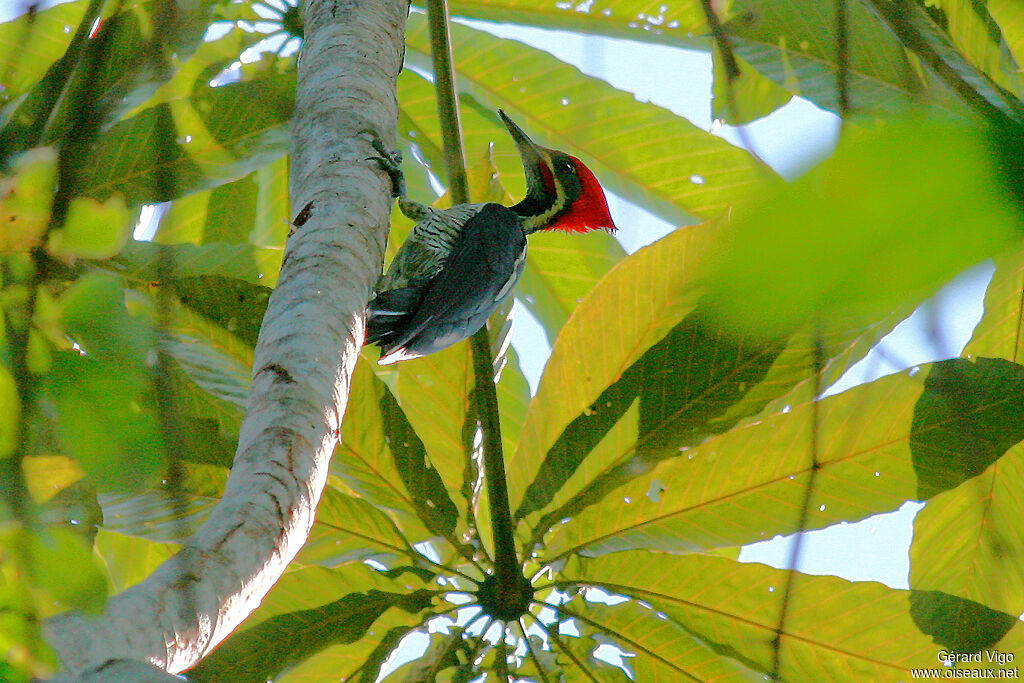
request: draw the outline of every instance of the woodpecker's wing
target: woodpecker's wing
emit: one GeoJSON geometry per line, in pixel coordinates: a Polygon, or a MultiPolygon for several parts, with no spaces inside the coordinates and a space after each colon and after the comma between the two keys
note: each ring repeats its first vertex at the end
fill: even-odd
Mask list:
{"type": "MultiPolygon", "coordinates": [[[[421,299],[402,328],[383,341],[382,363],[420,356],[439,350],[470,337],[508,296],[519,277],[525,262],[526,238],[517,216],[511,209],[497,204],[487,204],[464,224],[440,272],[425,285],[421,299]]],[[[411,300],[412,292],[395,295],[395,299],[411,300]]]]}

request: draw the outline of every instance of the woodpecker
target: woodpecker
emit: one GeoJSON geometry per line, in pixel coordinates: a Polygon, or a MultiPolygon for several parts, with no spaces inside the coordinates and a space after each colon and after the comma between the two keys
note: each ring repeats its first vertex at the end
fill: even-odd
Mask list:
{"type": "Polygon", "coordinates": [[[472,336],[511,294],[524,269],[527,252],[527,235],[543,230],[559,230],[569,233],[583,233],[598,229],[615,230],[604,193],[594,174],[575,156],[536,145],[502,110],[497,111],[515,143],[524,165],[527,187],[525,199],[510,207],[495,203],[461,204],[441,210],[408,200],[399,152],[387,152],[378,137],[372,142],[380,157],[373,157],[390,176],[401,212],[416,223],[410,236],[400,248],[386,274],[379,279],[367,309],[367,343],[377,343],[383,349],[379,363],[384,365],[433,353],[472,336]]]}

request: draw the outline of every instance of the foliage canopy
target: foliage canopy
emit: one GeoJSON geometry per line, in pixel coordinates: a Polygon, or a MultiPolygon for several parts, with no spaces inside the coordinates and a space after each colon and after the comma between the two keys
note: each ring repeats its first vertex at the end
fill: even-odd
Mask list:
{"type": "MultiPolygon", "coordinates": [[[[491,564],[492,532],[477,438],[469,345],[384,369],[367,349],[356,371],[341,439],[310,541],[255,615],[188,676],[195,681],[373,681],[401,642],[425,647],[424,655],[391,671],[382,681],[558,681],[909,680],[911,667],[936,666],[938,650],[1024,652],[1024,502],[1024,427],[1022,185],[1024,166],[1024,8],[1018,0],[693,1],[453,0],[452,15],[714,53],[713,116],[740,125],[769,114],[797,95],[844,118],[837,152],[793,182],[783,182],[752,153],[532,47],[459,22],[450,26],[473,200],[500,200],[522,192],[521,167],[494,111],[502,107],[540,142],[578,155],[617,194],[680,228],[629,257],[609,235],[537,235],[516,297],[540,323],[553,349],[534,396],[507,340],[510,309],[491,319],[501,425],[517,545],[536,594],[529,614],[501,629],[472,602],[491,564]],[[743,544],[891,512],[907,501],[927,501],[915,522],[908,590],[737,562],[743,544]],[[986,258],[996,263],[983,315],[962,357],[943,359],[818,400],[818,396],[939,287],[986,258]],[[705,9],[713,4],[723,32],[713,41],[705,9]]],[[[38,620],[66,608],[89,610],[149,574],[204,517],[223,491],[248,393],[253,347],[280,261],[289,221],[286,153],[300,22],[294,7],[209,0],[73,0],[0,23],[0,244],[3,363],[0,367],[0,573],[0,680],[45,675],[53,661],[38,633],[38,620]],[[165,395],[177,397],[182,471],[168,497],[165,395]],[[156,228],[151,241],[132,238],[141,216],[156,228]],[[154,348],[171,360],[154,374],[154,348]]],[[[425,15],[413,4],[399,86],[399,131],[412,196],[428,200],[444,163],[425,15]]],[[[389,254],[410,228],[395,212],[389,254]]]]}

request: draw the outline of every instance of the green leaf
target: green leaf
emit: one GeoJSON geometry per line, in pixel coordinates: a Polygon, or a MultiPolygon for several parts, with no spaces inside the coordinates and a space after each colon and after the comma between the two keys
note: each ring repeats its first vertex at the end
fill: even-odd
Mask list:
{"type": "MultiPolygon", "coordinates": [[[[552,649],[556,654],[556,663],[560,665],[560,673],[565,675],[567,681],[583,681],[603,683],[625,683],[629,679],[622,670],[595,656],[596,651],[600,644],[592,635],[573,637],[559,636],[554,630],[549,628],[548,635],[552,642],[552,649]]],[[[561,680],[556,677],[552,680],[561,680]]]]}
{"type": "Polygon", "coordinates": [[[0,459],[7,458],[13,454],[19,443],[21,437],[20,430],[21,403],[17,385],[13,376],[6,366],[0,364],[0,416],[0,459]]]}
{"type": "Polygon", "coordinates": [[[170,324],[160,340],[160,348],[169,355],[195,385],[215,399],[223,409],[237,414],[239,422],[248,402],[253,354],[251,347],[220,326],[183,307],[174,306],[170,324]]]}
{"type": "MultiPolygon", "coordinates": [[[[694,306],[697,293],[677,294],[688,282],[692,284],[700,261],[714,246],[719,230],[715,225],[703,225],[679,230],[624,260],[587,296],[556,341],[537,392],[528,410],[518,450],[509,460],[509,492],[514,506],[525,506],[519,516],[542,507],[556,482],[539,475],[542,460],[574,422],[591,422],[590,408],[601,400],[603,409],[613,408],[621,414],[633,400],[624,393],[621,401],[608,406],[612,396],[602,396],[649,348],[663,338],[694,306]],[[527,495],[526,490],[532,480],[547,491],[527,495]],[[600,354],[594,353],[594,339],[601,339],[600,354]]],[[[589,450],[574,438],[573,443],[565,443],[565,454],[581,460],[589,450]]],[[[580,438],[599,438],[604,433],[580,424],[580,438]]],[[[599,409],[596,420],[618,420],[617,416],[599,409]]]]}
{"type": "Polygon", "coordinates": [[[1024,122],[1024,104],[1018,98],[1004,90],[984,73],[978,70],[950,41],[949,37],[934,23],[925,10],[914,3],[904,3],[897,7],[886,0],[870,0],[870,5],[907,47],[950,89],[976,112],[986,117],[990,122],[999,124],[1012,122],[1018,125],[1024,122]]]}
{"type": "Polygon", "coordinates": [[[250,347],[254,348],[272,289],[265,286],[251,284],[245,281],[217,275],[207,275],[177,279],[174,285],[182,305],[220,326],[250,347]]]}
{"type": "Polygon", "coordinates": [[[927,377],[922,395],[915,404],[910,445],[914,468],[918,481],[918,497],[924,499],[953,488],[983,472],[1012,446],[1024,439],[1024,395],[1017,393],[1024,389],[1024,367],[1007,361],[981,358],[974,362],[958,359],[937,363],[927,377]]]}
{"type": "Polygon", "coordinates": [[[663,618],[652,608],[632,600],[613,607],[577,600],[573,605],[559,610],[561,616],[573,616],[585,630],[603,636],[600,641],[613,643],[629,654],[624,660],[633,672],[632,680],[641,681],[672,680],[695,681],[721,680],[763,682],[763,674],[745,667],[741,656],[735,660],[716,652],[713,645],[703,642],[677,623],[663,618]]]}
{"type": "Polygon", "coordinates": [[[993,357],[1018,362],[1024,358],[1024,339],[1020,334],[1024,321],[1024,301],[1021,294],[1024,289],[1024,250],[1008,250],[995,258],[996,270],[986,292],[984,303],[984,313],[964,351],[965,357],[993,357]]]}
{"type": "MultiPolygon", "coordinates": [[[[437,483],[437,472],[399,472],[390,446],[399,438],[385,426],[382,409],[390,410],[393,422],[402,425],[393,397],[384,399],[384,392],[391,396],[387,386],[376,377],[365,358],[361,358],[354,371],[339,448],[331,463],[332,473],[340,477],[350,489],[376,507],[395,513],[399,526],[411,544],[425,540],[443,530],[453,528],[459,513],[450,499],[436,508],[429,507],[422,496],[418,497],[407,488],[406,478],[416,486],[425,485],[427,479],[437,483]],[[430,523],[419,515],[435,518],[430,523]]],[[[405,457],[411,462],[415,460],[416,449],[411,445],[403,448],[405,457]]],[[[413,433],[411,442],[407,438],[403,443],[422,444],[413,433]]],[[[435,498],[445,491],[442,481],[440,489],[432,491],[435,498]]]]}
{"type": "Polygon", "coordinates": [[[551,339],[556,336],[583,297],[591,291],[604,274],[625,256],[625,251],[611,235],[601,232],[583,236],[552,232],[543,232],[531,236],[527,264],[518,286],[519,299],[541,323],[551,339]]]}
{"type": "MultiPolygon", "coordinates": [[[[469,497],[463,483],[463,474],[471,451],[475,421],[470,425],[470,417],[474,414],[470,401],[473,384],[473,367],[469,343],[457,345],[419,359],[414,363],[401,363],[397,369],[397,387],[396,396],[403,412],[416,435],[421,441],[441,481],[448,483],[453,492],[460,491],[453,501],[463,510],[467,508],[469,497]]],[[[385,431],[395,438],[389,427],[385,426],[385,431]]]]}
{"type": "Polygon", "coordinates": [[[447,493],[443,479],[429,460],[424,446],[393,395],[384,383],[378,381],[376,385],[379,409],[388,446],[394,461],[394,466],[413,502],[420,517],[428,528],[436,534],[445,538],[452,538],[459,518],[458,510],[447,493]]]}
{"type": "Polygon", "coordinates": [[[46,378],[47,390],[58,410],[57,431],[67,453],[75,458],[97,484],[119,488],[136,488],[150,479],[164,468],[164,447],[156,415],[140,395],[140,385],[117,373],[117,365],[101,363],[72,351],[54,354],[52,371],[46,378]]]}
{"type": "Polygon", "coordinates": [[[166,244],[189,242],[195,244],[209,244],[219,242],[235,244],[250,244],[256,247],[283,248],[289,227],[288,182],[288,163],[285,157],[262,167],[240,179],[209,190],[193,193],[174,200],[161,220],[153,241],[166,244]]]}
{"type": "Polygon", "coordinates": [[[288,146],[287,125],[291,118],[294,83],[293,74],[271,74],[250,80],[217,87],[205,87],[189,97],[154,106],[118,123],[98,136],[92,153],[78,160],[82,194],[103,200],[115,192],[123,193],[129,206],[165,201],[234,180],[283,156],[288,146]],[[152,132],[162,126],[173,132],[174,141],[158,139],[152,132]],[[239,115],[237,104],[241,101],[261,103],[239,115]]]}
{"type": "Polygon", "coordinates": [[[27,555],[28,533],[9,524],[0,527],[0,650],[8,654],[0,662],[0,680],[16,683],[27,683],[35,677],[52,676],[58,662],[42,636],[40,613],[40,597],[29,570],[21,562],[27,555]]]}
{"type": "Polygon", "coordinates": [[[21,94],[42,78],[51,64],[64,54],[86,9],[87,0],[79,0],[75,2],[62,3],[33,13],[22,13],[14,19],[0,24],[0,81],[5,85],[0,101],[6,103],[21,94]]]}
{"type": "Polygon", "coordinates": [[[988,7],[965,0],[937,0],[932,6],[941,11],[944,22],[942,26],[953,44],[971,64],[985,74],[996,84],[1020,96],[1024,91],[1024,81],[1020,73],[1020,67],[1011,53],[988,7]]]}
{"type": "Polygon", "coordinates": [[[462,672],[461,667],[472,661],[484,642],[481,638],[470,636],[459,627],[451,627],[448,633],[436,632],[429,634],[426,650],[421,656],[399,667],[387,676],[381,679],[381,683],[402,683],[411,681],[436,683],[452,680],[451,676],[455,675],[454,681],[462,680],[453,669],[459,669],[464,675],[471,675],[475,668],[471,665],[467,667],[470,671],[462,672]]]}
{"type": "MultiPolygon", "coordinates": [[[[725,27],[736,55],[773,81],[795,95],[807,98],[820,107],[835,112],[839,111],[837,84],[838,71],[836,37],[835,3],[810,3],[799,0],[737,0],[731,5],[725,27]]],[[[902,44],[869,8],[867,3],[855,2],[847,5],[847,28],[850,47],[846,69],[852,111],[889,113],[901,110],[924,94],[938,106],[960,113],[966,113],[966,107],[952,96],[949,90],[919,70],[908,57],[902,44]]]]}
{"type": "Polygon", "coordinates": [[[117,594],[141,582],[181,548],[180,544],[169,542],[160,542],[119,533],[114,533],[106,529],[100,529],[97,534],[95,544],[96,552],[104,562],[112,593],[117,594]]]}
{"type": "Polygon", "coordinates": [[[238,682],[276,680],[279,675],[300,664],[304,668],[316,665],[317,659],[324,658],[334,666],[332,675],[348,681],[378,641],[388,633],[389,629],[416,619],[416,614],[429,606],[432,593],[422,589],[416,590],[378,576],[364,567],[354,565],[344,571],[312,568],[290,573],[281,579],[249,622],[251,626],[231,636],[197,666],[188,672],[189,679],[197,682],[230,680],[238,682]],[[316,591],[310,591],[309,586],[318,586],[316,591]]]}
{"type": "Polygon", "coordinates": [[[100,126],[117,120],[126,112],[148,98],[160,84],[174,73],[172,54],[186,60],[200,42],[212,15],[213,4],[208,2],[190,3],[169,12],[160,0],[120,3],[113,14],[103,17],[97,26],[81,26],[76,36],[79,43],[71,45],[65,55],[51,66],[46,74],[8,116],[0,139],[16,148],[42,140],[48,144],[54,144],[67,134],[81,114],[80,104],[85,96],[92,99],[93,105],[91,116],[99,119],[88,122],[100,126]]]}
{"type": "Polygon", "coordinates": [[[78,279],[62,293],[59,301],[62,325],[70,337],[90,356],[107,363],[120,364],[123,372],[140,372],[147,352],[156,343],[152,331],[146,323],[138,317],[129,315],[125,300],[125,291],[116,277],[100,272],[91,272],[78,279]]]}
{"type": "Polygon", "coordinates": [[[32,577],[34,586],[45,596],[44,601],[50,614],[69,609],[81,610],[94,613],[99,611],[106,601],[106,582],[89,547],[73,532],[65,529],[54,528],[42,533],[29,533],[26,542],[28,570],[32,577]]]}
{"type": "Polygon", "coordinates": [[[30,150],[20,155],[13,163],[8,176],[0,180],[0,252],[25,251],[37,244],[43,235],[50,217],[53,194],[57,175],[57,154],[53,148],[44,147],[30,150]]]}
{"type": "MultiPolygon", "coordinates": [[[[607,188],[676,225],[716,216],[743,202],[764,170],[747,153],[653,104],[638,102],[631,94],[620,91],[599,80],[584,76],[578,70],[541,51],[454,24],[452,37],[458,81],[467,103],[475,101],[492,125],[482,130],[463,124],[467,148],[479,148],[489,140],[501,140],[507,149],[512,149],[493,110],[501,107],[540,144],[550,145],[581,157],[607,188]]],[[[407,60],[429,69],[429,41],[424,20],[412,15],[407,35],[407,60]]],[[[499,153],[495,159],[504,176],[522,178],[521,163],[517,156],[499,153]]],[[[515,197],[524,185],[505,182],[515,197]]]]}
{"type": "Polygon", "coordinates": [[[910,586],[919,591],[937,591],[973,601],[1008,614],[1018,614],[1024,610],[1024,579],[1019,571],[1024,547],[1024,506],[1019,495],[1019,483],[1024,475],[1024,448],[1018,445],[976,477],[951,490],[936,495],[914,518],[914,536],[910,551],[910,586]]]}
{"type": "Polygon", "coordinates": [[[173,201],[167,213],[161,220],[153,241],[165,244],[187,242],[195,244],[217,243],[240,244],[249,244],[249,236],[255,216],[257,188],[254,178],[254,172],[238,180],[221,185],[211,190],[190,194],[173,201]]]}
{"type": "Polygon", "coordinates": [[[386,514],[364,500],[338,492],[328,485],[317,508],[316,522],[309,539],[296,559],[299,565],[315,564],[332,567],[369,558],[377,558],[390,565],[394,558],[412,553],[405,538],[386,514]]]}
{"type": "MultiPolygon", "coordinates": [[[[974,602],[936,591],[923,591],[913,590],[910,595],[911,615],[915,623],[924,633],[932,636],[937,643],[958,653],[972,654],[993,647],[1011,630],[1018,620],[1014,616],[996,611],[974,602]]],[[[980,661],[988,661],[983,657],[980,661]]]]}
{"type": "Polygon", "coordinates": [[[64,225],[52,233],[47,245],[48,250],[56,257],[71,261],[77,258],[96,259],[105,259],[115,255],[126,245],[131,235],[130,213],[120,196],[115,195],[102,202],[86,197],[72,199],[64,225]]]}
{"type": "MultiPolygon", "coordinates": [[[[785,625],[778,643],[779,679],[798,681],[855,680],[876,681],[909,680],[911,667],[935,667],[938,648],[929,636],[920,632],[911,616],[912,594],[870,582],[849,582],[835,577],[792,574],[792,589],[786,597],[787,572],[756,564],[743,564],[730,559],[697,555],[678,556],[633,552],[583,562],[567,571],[573,582],[640,599],[722,655],[741,661],[758,672],[771,672],[775,651],[776,633],[782,601],[788,597],[785,625]],[[873,628],[862,628],[865,609],[873,615],[873,628]]],[[[1010,652],[1021,636],[1019,627],[997,649],[1010,652]]],[[[963,668],[996,668],[985,662],[963,668]]]]}
{"type": "Polygon", "coordinates": [[[870,321],[891,310],[915,303],[967,268],[995,254],[1018,239],[1023,221],[1003,189],[1004,183],[993,152],[996,139],[988,131],[965,124],[911,116],[871,132],[849,130],[832,157],[793,183],[764,186],[772,195],[735,218],[736,241],[722,257],[710,288],[723,326],[765,334],[785,332],[814,317],[825,327],[848,321],[870,321]]]}
{"type": "Polygon", "coordinates": [[[124,266],[128,275],[147,281],[155,280],[160,272],[161,254],[166,254],[170,264],[170,269],[175,278],[206,276],[221,276],[238,279],[257,286],[272,287],[276,285],[284,249],[254,247],[249,245],[214,243],[198,246],[189,244],[160,245],[147,242],[131,241],[115,260],[124,266]]]}
{"type": "MultiPolygon", "coordinates": [[[[191,55],[176,55],[173,64],[173,72],[169,79],[162,83],[148,99],[130,112],[129,116],[141,113],[144,109],[160,104],[187,97],[209,85],[209,81],[237,61],[244,51],[265,37],[263,33],[243,30],[235,25],[224,35],[214,40],[205,40],[200,43],[191,55]]],[[[238,11],[221,5],[218,9],[219,13],[238,11]]]]}
{"type": "MultiPolygon", "coordinates": [[[[805,401],[730,431],[683,452],[617,489],[615,494],[577,514],[546,543],[551,558],[580,553],[591,555],[640,548],[679,552],[739,545],[796,531],[812,465],[810,449],[813,406],[805,401]]],[[[817,407],[818,471],[804,529],[820,528],[841,521],[853,521],[897,508],[904,501],[938,493],[941,486],[956,486],[965,475],[939,477],[920,460],[930,456],[927,446],[953,434],[958,439],[946,445],[945,457],[968,459],[978,445],[959,436],[965,430],[981,430],[984,425],[1014,425],[1019,422],[1015,381],[994,389],[1005,376],[985,362],[966,374],[968,382],[954,387],[940,380],[967,361],[954,360],[935,364],[930,370],[890,376],[821,401],[817,407]],[[952,426],[936,392],[963,391],[969,412],[952,426]]]]}
{"type": "Polygon", "coordinates": [[[1019,0],[989,0],[986,4],[988,10],[999,25],[1008,48],[1018,64],[1024,62],[1024,4],[1019,0]]]}
{"type": "Polygon", "coordinates": [[[106,531],[122,535],[136,537],[157,543],[181,542],[197,530],[206,519],[219,499],[211,495],[198,495],[188,487],[183,487],[177,501],[164,490],[146,490],[129,493],[105,493],[100,496],[103,512],[103,527],[106,531]]]}
{"type": "Polygon", "coordinates": [[[482,19],[570,31],[692,48],[706,45],[706,41],[693,35],[706,33],[706,24],[703,12],[697,3],[683,3],[671,6],[653,0],[603,0],[591,4],[567,2],[556,4],[539,0],[455,0],[451,5],[451,13],[469,18],[482,19]]]}
{"type": "Polygon", "coordinates": [[[760,73],[738,56],[734,55],[734,59],[739,69],[739,75],[731,79],[724,66],[720,50],[716,44],[713,50],[713,66],[712,117],[731,125],[745,124],[768,115],[788,103],[792,96],[787,90],[760,73]]]}

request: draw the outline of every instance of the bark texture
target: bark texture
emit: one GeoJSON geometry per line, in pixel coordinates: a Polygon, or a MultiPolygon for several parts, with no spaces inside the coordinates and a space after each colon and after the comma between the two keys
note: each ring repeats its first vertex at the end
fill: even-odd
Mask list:
{"type": "Polygon", "coordinates": [[[397,112],[395,82],[401,67],[407,5],[404,0],[310,0],[305,7],[305,38],[299,61],[291,155],[291,204],[300,224],[292,228],[278,285],[271,298],[256,347],[250,401],[225,495],[204,525],[180,553],[165,563],[142,583],[111,599],[102,615],[63,614],[47,623],[47,637],[65,665],[64,680],[104,680],[103,665],[118,659],[143,660],[172,673],[190,668],[236,627],[256,608],[307,539],[327,477],[329,461],[338,440],[352,373],[364,335],[364,305],[380,270],[390,211],[390,182],[370,158],[373,153],[364,130],[376,130],[388,144],[393,141],[397,112]]]}

